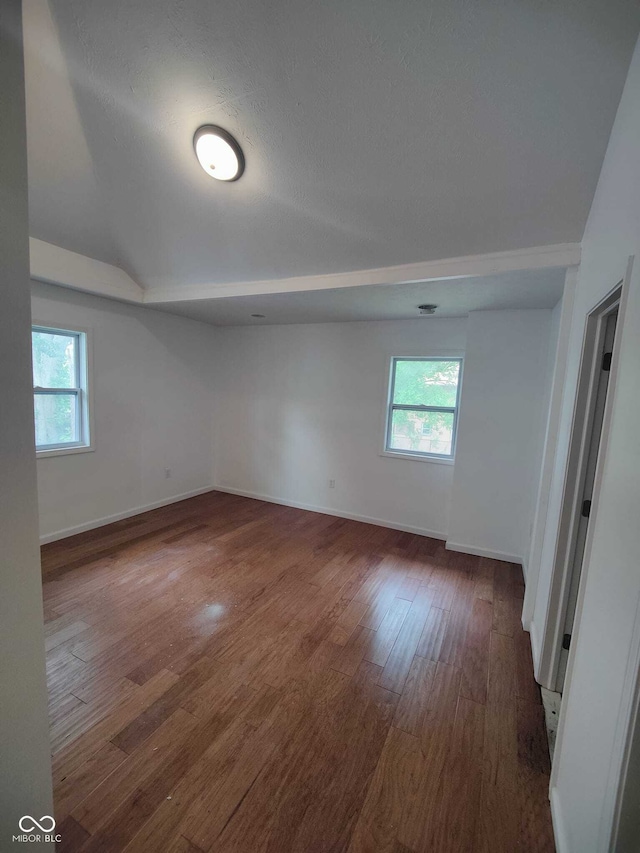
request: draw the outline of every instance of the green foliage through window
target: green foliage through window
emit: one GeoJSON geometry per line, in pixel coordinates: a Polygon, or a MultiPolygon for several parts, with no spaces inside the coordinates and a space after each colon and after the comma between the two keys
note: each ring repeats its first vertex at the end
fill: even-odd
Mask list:
{"type": "Polygon", "coordinates": [[[80,432],[81,411],[80,362],[80,333],[34,328],[32,332],[32,350],[36,447],[41,449],[79,443],[82,439],[80,432]]]}
{"type": "Polygon", "coordinates": [[[388,425],[387,450],[413,454],[452,457],[456,423],[461,359],[394,359],[391,379],[392,387],[388,425]]]}

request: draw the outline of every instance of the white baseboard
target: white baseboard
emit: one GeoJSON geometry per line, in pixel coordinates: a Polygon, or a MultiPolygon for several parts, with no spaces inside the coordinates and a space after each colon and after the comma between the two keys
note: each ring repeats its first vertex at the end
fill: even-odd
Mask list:
{"type": "Polygon", "coordinates": [[[557,853],[569,853],[569,847],[567,840],[559,797],[558,790],[555,786],[550,791],[550,803],[552,820],[556,849],[557,853]]]}
{"type": "Polygon", "coordinates": [[[225,486],[216,486],[215,490],[221,492],[245,497],[327,515],[339,518],[343,518],[373,525],[397,530],[440,540],[446,540],[446,534],[439,531],[435,531],[378,518],[371,517],[327,507],[319,506],[249,491],[225,486]]]}
{"type": "Polygon", "coordinates": [[[212,485],[153,502],[145,505],[130,509],[65,529],[46,534],[40,536],[40,544],[46,544],[107,525],[149,511],[176,503],[180,501],[216,490],[212,485]]]}
{"type": "Polygon", "coordinates": [[[464,544],[447,541],[445,546],[447,550],[465,553],[473,555],[507,562],[516,563],[522,565],[522,557],[517,555],[476,547],[464,544]]]}
{"type": "Polygon", "coordinates": [[[530,639],[534,669],[534,674],[537,678],[540,656],[539,643],[535,621],[531,621],[528,628],[530,639]]]}

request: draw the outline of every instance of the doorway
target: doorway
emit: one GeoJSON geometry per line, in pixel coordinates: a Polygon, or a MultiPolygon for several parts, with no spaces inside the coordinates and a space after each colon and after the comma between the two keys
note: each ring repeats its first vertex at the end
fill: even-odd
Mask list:
{"type": "Polygon", "coordinates": [[[619,297],[613,308],[601,317],[601,340],[596,350],[593,378],[593,410],[591,424],[587,423],[583,477],[581,492],[582,498],[579,502],[579,511],[575,525],[575,540],[570,558],[570,580],[568,586],[568,596],[555,687],[557,692],[562,693],[563,689],[569,650],[574,625],[577,600],[594,489],[595,475],[601,441],[615,335],[618,314],[619,297]]]}
{"type": "Polygon", "coordinates": [[[563,503],[555,554],[552,586],[540,658],[541,670],[549,674],[544,683],[559,694],[563,692],[569,652],[574,631],[578,596],[589,526],[592,521],[592,505],[598,460],[602,452],[607,398],[610,386],[613,351],[623,284],[619,283],[589,314],[586,322],[564,488],[563,503]]]}

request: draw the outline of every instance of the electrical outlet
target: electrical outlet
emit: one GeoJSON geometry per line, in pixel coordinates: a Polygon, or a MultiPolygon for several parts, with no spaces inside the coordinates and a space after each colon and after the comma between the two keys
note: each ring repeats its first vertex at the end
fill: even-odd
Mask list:
{"type": "Polygon", "coordinates": [[[165,474],[165,478],[167,479],[171,478],[171,473],[172,475],[171,468],[166,467],[164,470],[165,474]]]}
{"type": "Polygon", "coordinates": [[[335,487],[335,479],[329,479],[329,487],[330,489],[334,489],[335,487]]]}

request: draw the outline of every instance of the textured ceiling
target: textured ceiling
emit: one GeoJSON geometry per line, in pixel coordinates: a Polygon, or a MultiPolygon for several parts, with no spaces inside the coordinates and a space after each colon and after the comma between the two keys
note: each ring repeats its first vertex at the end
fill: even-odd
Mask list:
{"type": "Polygon", "coordinates": [[[35,237],[123,267],[145,288],[296,276],[358,269],[580,240],[640,22],[640,3],[626,0],[272,0],[25,0],[25,21],[31,232],[35,237]],[[237,137],[246,152],[247,172],[238,183],[222,184],[209,178],[198,165],[190,145],[195,128],[208,122],[222,125],[237,137]]]}
{"type": "Polygon", "coordinates": [[[420,316],[416,306],[423,303],[438,304],[437,317],[464,317],[471,311],[522,308],[552,308],[562,296],[565,277],[564,269],[548,269],[491,276],[406,284],[384,285],[301,292],[244,296],[155,304],[150,307],[217,325],[263,325],[416,318],[420,316]],[[265,315],[264,319],[250,317],[255,313],[265,315]]]}

